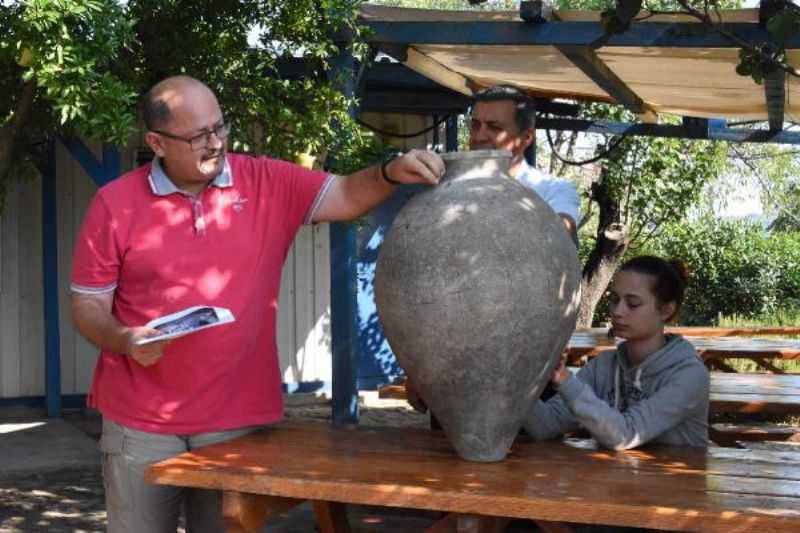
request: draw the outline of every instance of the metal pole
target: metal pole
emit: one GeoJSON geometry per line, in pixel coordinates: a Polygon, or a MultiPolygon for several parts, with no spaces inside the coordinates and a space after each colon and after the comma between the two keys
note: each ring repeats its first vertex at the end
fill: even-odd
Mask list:
{"type": "MultiPolygon", "coordinates": [[[[332,391],[333,399],[332,414],[333,422],[337,424],[358,423],[357,363],[358,359],[357,288],[357,238],[356,225],[349,223],[331,223],[330,228],[331,250],[331,323],[332,345],[332,391]]],[[[354,91],[354,81],[353,76],[354,58],[343,42],[339,52],[332,60],[333,83],[345,97],[352,98],[354,91]]],[[[355,116],[356,108],[350,108],[350,116],[355,116]]]]}
{"type": "Polygon", "coordinates": [[[58,275],[57,210],[55,148],[55,141],[51,140],[48,144],[47,162],[42,177],[42,232],[45,344],[46,409],[48,417],[61,417],[61,368],[60,349],[58,275]]]}
{"type": "Polygon", "coordinates": [[[451,115],[446,122],[446,139],[445,143],[447,152],[458,151],[458,115],[451,115]]]}

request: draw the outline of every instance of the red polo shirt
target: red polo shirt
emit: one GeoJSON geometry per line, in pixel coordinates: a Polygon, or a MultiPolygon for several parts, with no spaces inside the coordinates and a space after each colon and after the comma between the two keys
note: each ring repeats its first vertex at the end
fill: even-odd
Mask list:
{"type": "Polygon", "coordinates": [[[171,434],[192,434],[275,422],[282,417],[282,393],[275,334],[278,298],[282,265],[298,229],[310,217],[327,189],[326,174],[276,160],[229,154],[225,171],[196,198],[176,191],[156,163],[135,169],[101,188],[91,202],[77,241],[73,261],[72,290],[81,293],[114,292],[112,313],[122,324],[139,327],[154,318],[195,305],[209,305],[229,308],[237,321],[172,340],[159,363],[145,368],[127,356],[102,349],[95,370],[88,403],[117,423],[144,431],[171,434]]]}

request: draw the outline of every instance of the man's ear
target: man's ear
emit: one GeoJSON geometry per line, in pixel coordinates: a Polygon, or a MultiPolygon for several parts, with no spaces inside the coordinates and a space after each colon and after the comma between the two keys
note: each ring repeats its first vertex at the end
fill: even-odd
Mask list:
{"type": "Polygon", "coordinates": [[[163,157],[165,149],[162,137],[155,133],[147,131],[149,132],[145,133],[144,139],[147,144],[157,157],[163,157]]]}
{"type": "Polygon", "coordinates": [[[528,128],[521,136],[523,140],[524,147],[526,148],[532,144],[535,140],[535,130],[532,128],[528,128]]]}

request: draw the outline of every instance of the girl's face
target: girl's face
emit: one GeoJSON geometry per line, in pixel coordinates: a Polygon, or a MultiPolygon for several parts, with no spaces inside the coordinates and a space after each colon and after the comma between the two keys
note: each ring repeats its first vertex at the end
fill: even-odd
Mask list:
{"type": "Polygon", "coordinates": [[[644,340],[663,333],[665,324],[675,311],[676,306],[674,302],[661,305],[652,291],[654,280],[652,276],[631,271],[620,271],[615,275],[610,288],[610,306],[613,330],[616,336],[629,340],[644,340]]]}

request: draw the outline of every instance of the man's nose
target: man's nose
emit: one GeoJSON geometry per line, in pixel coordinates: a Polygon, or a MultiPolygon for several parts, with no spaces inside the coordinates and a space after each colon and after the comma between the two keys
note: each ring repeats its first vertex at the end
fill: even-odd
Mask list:
{"type": "Polygon", "coordinates": [[[207,147],[213,149],[221,148],[225,141],[221,139],[217,136],[215,132],[212,131],[207,134],[207,147]]]}

